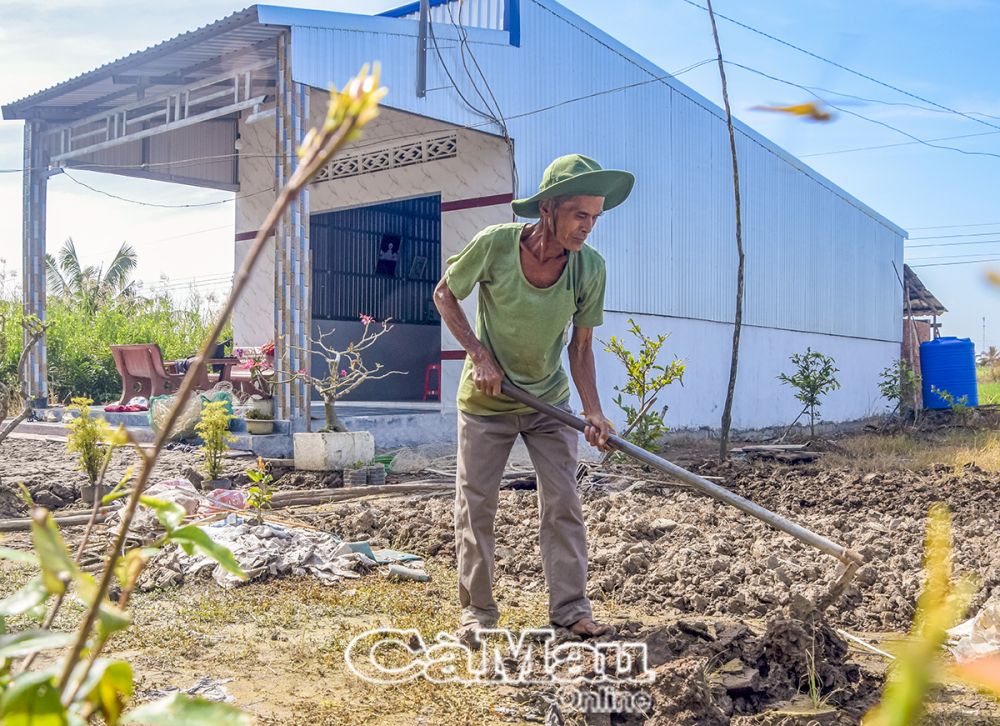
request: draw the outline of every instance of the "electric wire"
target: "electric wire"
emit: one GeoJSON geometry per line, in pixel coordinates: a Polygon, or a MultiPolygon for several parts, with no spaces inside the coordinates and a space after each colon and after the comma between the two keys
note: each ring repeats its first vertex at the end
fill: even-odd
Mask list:
{"type": "Polygon", "coordinates": [[[156,203],[126,198],[94,187],[76,178],[64,171],[63,175],[75,183],[91,191],[117,200],[150,207],[175,209],[208,207],[232,202],[239,198],[244,199],[267,193],[275,193],[272,188],[266,189],[243,195],[236,195],[227,199],[201,203],[173,204],[156,203]]]}
{"type": "Polygon", "coordinates": [[[812,93],[819,100],[831,107],[841,112],[883,127],[905,136],[920,144],[933,148],[952,151],[967,155],[1000,158],[1000,154],[991,152],[973,151],[950,146],[934,144],[887,123],[849,110],[815,94],[807,87],[801,84],[778,77],[734,61],[725,61],[726,65],[730,65],[778,82],[812,93]]]}
{"type": "MultiPolygon", "coordinates": [[[[716,12],[716,16],[745,29],[828,64],[861,78],[942,110],[965,118],[974,122],[1000,130],[1000,126],[974,117],[973,113],[988,116],[990,115],[977,112],[962,112],[885,82],[789,42],[742,22],[716,12]]],[[[681,0],[687,4],[707,12],[707,8],[691,0],[681,0]]]]}
{"type": "Polygon", "coordinates": [[[438,59],[455,92],[467,107],[482,118],[487,119],[490,123],[494,122],[493,117],[489,114],[476,106],[469,101],[462,92],[451,73],[445,62],[438,43],[434,29],[434,24],[428,12],[427,20],[428,30],[438,59]]]}
{"type": "Polygon", "coordinates": [[[446,6],[452,23],[458,32],[460,44],[460,54],[465,72],[477,94],[489,111],[493,110],[479,89],[476,81],[469,70],[465,57],[466,50],[481,77],[493,102],[496,112],[494,117],[500,128],[509,153],[513,186],[515,196],[519,187],[519,181],[516,163],[516,157],[512,139],[500,105],[469,43],[467,31],[462,23],[462,10],[464,6],[463,0],[459,0],[457,25],[449,2],[446,6]]]}
{"type": "Polygon", "coordinates": [[[936,263],[914,264],[911,265],[907,263],[911,268],[919,268],[936,267],[960,265],[975,264],[1000,261],[1000,257],[992,257],[979,260],[974,260],[951,262],[936,263]]]}
{"type": "Polygon", "coordinates": [[[1000,239],[995,239],[991,240],[968,241],[945,243],[932,243],[912,245],[906,244],[906,250],[930,247],[953,247],[971,245],[979,245],[1000,243],[1000,239]]]}
{"type": "Polygon", "coordinates": [[[919,230],[938,229],[963,228],[996,225],[1000,225],[1000,221],[995,222],[979,223],[956,224],[950,225],[922,226],[924,227],[909,227],[909,229],[915,231],[919,230]]]}
{"type": "Polygon", "coordinates": [[[914,240],[941,239],[972,237],[988,236],[1000,234],[1000,232],[994,231],[989,232],[969,233],[942,235],[936,235],[908,238],[914,240]]]}
{"type": "MultiPolygon", "coordinates": [[[[876,150],[906,146],[916,145],[920,142],[912,141],[894,143],[827,151],[802,154],[796,154],[797,158],[803,159],[807,158],[876,150]]],[[[968,134],[931,138],[924,141],[930,142],[954,140],[977,137],[1000,134],[1000,131],[987,131],[968,134]]]]}

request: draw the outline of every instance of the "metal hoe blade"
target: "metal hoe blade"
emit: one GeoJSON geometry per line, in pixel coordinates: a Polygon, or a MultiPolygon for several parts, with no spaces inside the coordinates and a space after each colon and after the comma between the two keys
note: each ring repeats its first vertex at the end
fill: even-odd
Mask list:
{"type": "MultiPolygon", "coordinates": [[[[740,510],[840,561],[843,566],[837,578],[825,595],[816,604],[817,609],[824,610],[840,598],[865,560],[861,555],[728,490],[639,447],[613,434],[608,440],[608,446],[629,456],[695,488],[703,493],[740,510]]],[[[581,432],[588,426],[585,421],[570,413],[542,401],[505,380],[501,386],[502,393],[581,432]]]]}

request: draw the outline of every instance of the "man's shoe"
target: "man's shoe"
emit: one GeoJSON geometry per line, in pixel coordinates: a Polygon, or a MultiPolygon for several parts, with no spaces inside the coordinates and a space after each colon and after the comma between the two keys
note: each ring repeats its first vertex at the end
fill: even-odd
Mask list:
{"type": "Polygon", "coordinates": [[[472,650],[479,650],[482,645],[480,638],[481,631],[494,627],[475,622],[463,625],[457,630],[455,634],[459,641],[472,650]]]}

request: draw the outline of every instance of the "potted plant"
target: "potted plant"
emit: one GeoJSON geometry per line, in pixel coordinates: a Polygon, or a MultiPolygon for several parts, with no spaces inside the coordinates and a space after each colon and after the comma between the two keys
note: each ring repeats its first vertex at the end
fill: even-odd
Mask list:
{"type": "Polygon", "coordinates": [[[351,343],[343,350],[337,350],[326,343],[333,330],[312,341],[313,349],[326,357],[326,373],[322,376],[314,376],[304,370],[291,373],[292,380],[301,380],[318,392],[324,403],[326,427],[317,433],[294,433],[293,440],[295,466],[299,469],[328,471],[349,469],[355,461],[369,462],[374,455],[374,439],[369,432],[348,432],[337,416],[335,405],[337,401],[367,382],[406,372],[400,371],[386,371],[380,362],[370,369],[364,360],[363,353],[392,328],[388,319],[380,323],[380,329],[372,327],[375,322],[373,316],[361,315],[361,321],[364,326],[360,340],[351,343]]]}
{"type": "Polygon", "coordinates": [[[229,423],[232,417],[228,409],[229,402],[224,399],[207,403],[202,408],[200,420],[195,426],[195,430],[202,440],[201,452],[204,458],[204,468],[207,478],[201,482],[202,490],[223,489],[231,488],[231,480],[222,478],[224,456],[228,448],[228,443],[236,438],[229,432],[229,423]]]}
{"type": "Polygon", "coordinates": [[[239,348],[235,349],[235,355],[242,360],[240,367],[249,372],[251,386],[254,390],[242,404],[243,411],[256,410],[273,415],[274,371],[274,362],[273,358],[274,344],[270,342],[259,348],[239,348]]]}
{"type": "Polygon", "coordinates": [[[97,484],[105,458],[105,452],[101,446],[109,439],[110,430],[103,418],[91,417],[90,412],[91,399],[80,397],[73,398],[67,409],[75,414],[68,426],[67,451],[79,454],[78,467],[87,476],[88,484],[81,486],[81,498],[85,503],[93,504],[95,497],[102,497],[110,491],[110,485],[101,485],[101,491],[97,492],[97,484]]]}
{"type": "Polygon", "coordinates": [[[274,422],[272,413],[253,408],[245,410],[244,417],[246,422],[247,432],[254,435],[265,435],[273,433],[274,422]]]}

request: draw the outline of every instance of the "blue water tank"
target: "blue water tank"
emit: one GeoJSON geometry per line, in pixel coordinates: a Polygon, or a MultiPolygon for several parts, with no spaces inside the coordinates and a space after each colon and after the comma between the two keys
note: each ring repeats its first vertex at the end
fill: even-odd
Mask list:
{"type": "Polygon", "coordinates": [[[965,406],[978,406],[978,395],[974,346],[969,338],[941,337],[934,340],[920,343],[920,360],[922,379],[923,407],[931,409],[947,409],[950,405],[939,395],[932,392],[932,387],[949,393],[957,403],[966,395],[965,406]]]}

